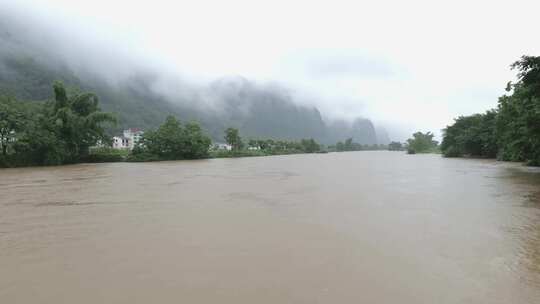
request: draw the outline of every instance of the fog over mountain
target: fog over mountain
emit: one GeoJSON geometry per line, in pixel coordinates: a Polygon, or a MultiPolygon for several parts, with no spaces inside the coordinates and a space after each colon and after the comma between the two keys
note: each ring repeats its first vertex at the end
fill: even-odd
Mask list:
{"type": "MultiPolygon", "coordinates": [[[[75,29],[65,30],[58,28],[45,16],[28,15],[21,19],[20,10],[1,11],[0,20],[0,90],[24,100],[45,100],[52,96],[51,84],[56,80],[62,81],[70,87],[94,92],[101,98],[102,109],[116,113],[120,122],[115,132],[127,127],[153,128],[159,125],[168,114],[174,114],[185,121],[198,120],[214,139],[219,140],[223,138],[223,130],[228,127],[238,127],[245,138],[257,137],[283,139],[313,138],[329,145],[352,137],[354,141],[363,144],[388,143],[388,136],[378,136],[375,127],[369,119],[359,117],[353,118],[324,117],[314,104],[285,85],[274,82],[256,82],[240,76],[228,76],[206,81],[183,78],[180,72],[174,71],[157,61],[148,60],[140,54],[130,52],[99,37],[80,36],[75,29]]],[[[385,130],[379,127],[380,133],[384,134],[385,130]]]]}
{"type": "MultiPolygon", "coordinates": [[[[495,106],[508,81],[515,81],[515,74],[508,66],[521,56],[540,52],[540,43],[534,39],[537,21],[535,0],[517,0],[512,3],[519,13],[509,10],[507,2],[486,0],[437,2],[420,0],[400,1],[392,0],[370,1],[357,0],[307,1],[200,0],[196,1],[60,0],[0,0],[0,32],[3,38],[0,53],[31,57],[52,78],[63,76],[88,88],[99,89],[106,109],[119,110],[122,124],[140,121],[142,127],[153,125],[162,112],[172,112],[206,121],[205,126],[211,131],[228,122],[222,118],[235,116],[226,111],[239,110],[245,119],[258,103],[254,98],[260,94],[277,105],[276,98],[317,120],[313,107],[318,111],[325,128],[346,120],[350,132],[355,119],[368,118],[374,122],[376,133],[387,133],[390,139],[403,141],[416,131],[432,131],[440,140],[441,129],[452,123],[455,117],[482,112],[495,106]],[[228,82],[243,92],[238,110],[229,104],[232,94],[222,87],[228,82]],[[143,109],[149,113],[143,117],[131,110],[140,105],[153,105],[143,109]]],[[[4,63],[1,73],[4,79],[16,72],[12,63],[9,72],[4,63]]],[[[313,126],[310,132],[317,133],[313,123],[305,123],[313,126]]],[[[276,118],[276,126],[284,125],[276,118]]]]}

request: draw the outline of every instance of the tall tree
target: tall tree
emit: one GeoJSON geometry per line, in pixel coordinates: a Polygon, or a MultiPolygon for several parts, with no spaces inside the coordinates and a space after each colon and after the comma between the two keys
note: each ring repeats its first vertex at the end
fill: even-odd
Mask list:
{"type": "Polygon", "coordinates": [[[204,134],[199,124],[195,122],[190,122],[185,125],[184,130],[184,142],[183,157],[190,159],[196,159],[203,158],[208,156],[209,149],[211,145],[211,139],[204,134]]]}
{"type": "Polygon", "coordinates": [[[512,95],[504,95],[499,100],[496,132],[497,132],[498,143],[501,149],[500,156],[503,160],[525,161],[533,165],[540,165],[540,57],[527,56],[523,56],[520,60],[511,65],[512,68],[518,70],[518,82],[514,84],[509,83],[507,90],[510,91],[513,89],[512,95]]]}
{"type": "Polygon", "coordinates": [[[234,128],[228,128],[225,130],[225,134],[224,138],[228,144],[232,147],[232,150],[237,151],[241,149],[243,145],[241,137],[240,137],[238,129],[234,128]]]}
{"type": "Polygon", "coordinates": [[[68,97],[66,90],[62,83],[56,82],[54,85],[55,98],[54,103],[52,117],[57,127],[59,138],[65,143],[68,154],[68,158],[72,161],[77,161],[88,154],[90,147],[94,145],[99,141],[107,138],[103,127],[103,123],[112,123],[116,122],[115,118],[112,114],[102,112],[98,106],[99,102],[98,97],[92,93],[82,93],[73,95],[68,97]]]}

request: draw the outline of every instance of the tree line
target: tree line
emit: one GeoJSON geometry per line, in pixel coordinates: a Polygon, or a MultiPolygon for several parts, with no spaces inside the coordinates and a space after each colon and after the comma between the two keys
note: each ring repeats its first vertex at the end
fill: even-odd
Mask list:
{"type": "Polygon", "coordinates": [[[229,148],[212,148],[212,141],[202,130],[199,124],[195,122],[191,122],[183,125],[173,116],[169,116],[164,123],[156,130],[152,130],[145,133],[127,158],[128,161],[144,161],[167,160],[195,159],[223,157],[260,156],[302,153],[313,153],[321,151],[321,145],[317,143],[314,139],[303,139],[299,141],[287,141],[268,139],[249,139],[246,144],[241,136],[238,129],[234,128],[227,128],[224,132],[224,139],[229,148]]]}
{"type": "Polygon", "coordinates": [[[323,151],[323,146],[317,142],[312,138],[306,139],[302,139],[299,141],[293,141],[269,139],[257,139],[253,138],[249,139],[245,142],[240,135],[239,130],[235,128],[226,128],[224,138],[227,144],[230,145],[230,150],[213,151],[212,156],[217,157],[246,156],[253,156],[276,155],[284,154],[307,153],[314,153],[323,151]]]}
{"type": "Polygon", "coordinates": [[[383,144],[374,144],[370,145],[366,144],[363,145],[353,141],[355,140],[352,137],[348,138],[343,142],[341,141],[338,142],[334,145],[330,145],[328,148],[329,151],[336,152],[359,151],[367,151],[384,150],[388,149],[388,146],[383,144]]]}
{"type": "Polygon", "coordinates": [[[54,98],[43,102],[30,101],[26,102],[4,95],[0,95],[0,167],[8,167],[40,165],[56,165],[85,162],[134,161],[197,159],[213,157],[228,157],[320,152],[323,147],[312,138],[295,141],[288,141],[268,139],[249,139],[245,144],[240,136],[238,129],[230,128],[225,130],[224,139],[232,149],[220,151],[212,149],[212,141],[197,122],[182,123],[173,116],[168,116],[163,124],[156,129],[146,131],[132,151],[112,149],[112,137],[106,133],[107,128],[115,125],[117,120],[114,114],[101,111],[98,97],[92,93],[84,93],[73,89],[70,93],[62,83],[57,82],[53,84],[54,98]]]}
{"type": "Polygon", "coordinates": [[[452,125],[446,127],[443,131],[443,137],[441,148],[443,155],[447,157],[459,157],[466,156],[475,157],[496,158],[501,160],[525,162],[530,165],[540,166],[540,57],[528,56],[522,56],[521,59],[512,64],[511,68],[517,71],[518,82],[514,83],[509,82],[506,89],[507,93],[499,98],[497,107],[484,113],[458,117],[452,125]]]}

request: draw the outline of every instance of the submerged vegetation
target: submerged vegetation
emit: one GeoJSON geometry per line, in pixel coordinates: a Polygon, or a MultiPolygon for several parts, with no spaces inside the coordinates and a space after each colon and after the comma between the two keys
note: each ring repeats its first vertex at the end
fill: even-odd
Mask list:
{"type": "Polygon", "coordinates": [[[413,133],[413,137],[407,140],[407,154],[426,153],[438,153],[439,149],[438,142],[433,140],[434,136],[431,132],[424,133],[420,132],[413,133]]]}
{"type": "Polygon", "coordinates": [[[337,142],[336,145],[330,146],[328,147],[329,151],[336,152],[359,151],[368,151],[385,150],[389,149],[387,145],[379,144],[375,144],[369,145],[367,144],[363,145],[353,141],[355,140],[351,137],[345,140],[345,142],[337,142]]]}
{"type": "Polygon", "coordinates": [[[444,156],[449,157],[458,157],[465,156],[474,157],[497,158],[501,160],[525,162],[530,165],[540,166],[540,57],[525,56],[510,66],[518,71],[518,82],[514,84],[508,83],[506,90],[511,94],[500,97],[498,103],[498,107],[485,113],[468,116],[462,116],[456,119],[454,124],[443,129],[443,138],[441,149],[444,156]]]}

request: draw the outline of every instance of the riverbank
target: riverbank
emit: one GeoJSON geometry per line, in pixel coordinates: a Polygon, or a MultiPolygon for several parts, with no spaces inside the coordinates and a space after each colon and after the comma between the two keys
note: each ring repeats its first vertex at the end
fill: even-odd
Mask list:
{"type": "MultiPolygon", "coordinates": [[[[177,160],[194,160],[193,158],[179,159],[161,159],[153,155],[144,153],[136,155],[131,154],[129,150],[121,150],[109,148],[104,149],[100,148],[99,150],[91,153],[81,161],[62,164],[63,165],[98,163],[130,163],[155,162],[177,160]]],[[[252,150],[231,151],[229,150],[211,150],[206,157],[196,158],[197,159],[208,159],[231,158],[258,157],[262,157],[284,155],[306,154],[323,153],[329,153],[326,151],[319,151],[310,153],[301,151],[274,151],[252,150]]],[[[56,164],[36,166],[35,164],[7,165],[0,160],[0,168],[42,167],[59,166],[56,164]]]]}
{"type": "Polygon", "coordinates": [[[90,154],[84,161],[67,163],[62,164],[38,165],[33,164],[4,166],[0,165],[0,169],[14,168],[45,167],[49,167],[69,165],[86,164],[111,163],[148,163],[155,162],[178,161],[213,159],[238,158],[264,157],[293,155],[312,154],[345,153],[348,152],[399,152],[406,153],[403,151],[374,150],[348,151],[331,151],[323,150],[314,152],[290,151],[276,151],[270,152],[258,150],[226,151],[228,150],[209,151],[209,156],[195,159],[160,159],[150,155],[143,156],[142,158],[135,158],[130,154],[128,150],[123,150],[109,149],[114,151],[111,153],[102,153],[104,152],[90,154]]]}

